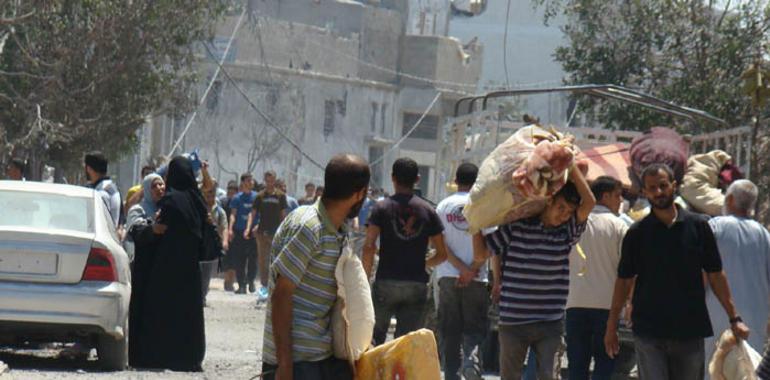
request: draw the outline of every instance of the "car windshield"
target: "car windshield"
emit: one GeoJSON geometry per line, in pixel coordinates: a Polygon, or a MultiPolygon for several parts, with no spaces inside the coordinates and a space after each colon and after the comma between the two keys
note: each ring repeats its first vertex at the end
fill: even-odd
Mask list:
{"type": "Polygon", "coordinates": [[[76,231],[81,232],[94,232],[93,222],[92,200],[88,198],[76,197],[55,194],[0,190],[0,227],[17,227],[50,228],[76,231]]]}

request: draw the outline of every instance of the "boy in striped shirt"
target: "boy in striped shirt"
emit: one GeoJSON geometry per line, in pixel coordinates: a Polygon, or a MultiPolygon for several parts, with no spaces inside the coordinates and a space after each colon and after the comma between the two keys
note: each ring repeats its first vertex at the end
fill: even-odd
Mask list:
{"type": "Polygon", "coordinates": [[[499,330],[501,379],[520,379],[527,350],[531,347],[537,358],[537,377],[541,380],[555,379],[555,361],[564,330],[563,321],[569,285],[569,253],[584,231],[587,219],[595,204],[595,199],[582,173],[574,165],[570,170],[569,182],[547,202],[546,208],[540,215],[499,226],[496,230],[485,237],[487,247],[499,259],[492,261],[497,265],[494,290],[499,292],[500,315],[499,330]]]}

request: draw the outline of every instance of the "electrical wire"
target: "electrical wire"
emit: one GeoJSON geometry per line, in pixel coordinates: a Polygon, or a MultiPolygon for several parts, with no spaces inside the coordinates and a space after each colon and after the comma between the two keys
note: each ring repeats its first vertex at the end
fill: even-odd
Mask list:
{"type": "Polygon", "coordinates": [[[441,96],[443,92],[438,92],[434,98],[429,105],[422,114],[409,131],[405,134],[394,144],[377,159],[371,162],[370,166],[376,165],[383,161],[387,155],[394,150],[410,136],[416,129],[434,106],[441,96]]]}
{"type": "MultiPolygon", "coordinates": [[[[229,73],[224,67],[222,62],[217,62],[218,66],[220,70],[253,110],[259,114],[264,119],[268,126],[272,128],[305,158],[311,163],[324,171],[325,167],[319,163],[305,152],[302,148],[281,130],[274,122],[271,118],[255,105],[255,104],[232,77],[231,77],[229,73]]],[[[204,44],[209,54],[213,54],[208,46],[204,44]]]]}
{"type": "Polygon", "coordinates": [[[507,4],[505,24],[504,34],[503,41],[503,60],[504,70],[506,82],[506,87],[511,88],[510,83],[508,70],[507,55],[507,44],[509,24],[509,19],[511,4],[511,0],[508,0],[507,4]]]}
{"type": "MultiPolygon", "coordinates": [[[[218,66],[196,108],[179,137],[173,145],[166,157],[170,157],[180,145],[183,139],[190,128],[198,113],[198,110],[203,104],[218,77],[222,63],[225,61],[235,38],[240,28],[240,26],[246,13],[246,7],[243,7],[242,11],[230,37],[218,66]]],[[[210,50],[205,42],[204,45],[211,55],[210,50]]]]}

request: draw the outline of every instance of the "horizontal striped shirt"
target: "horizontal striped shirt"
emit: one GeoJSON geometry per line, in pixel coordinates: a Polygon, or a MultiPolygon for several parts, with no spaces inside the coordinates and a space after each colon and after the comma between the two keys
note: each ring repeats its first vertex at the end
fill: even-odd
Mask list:
{"type": "Polygon", "coordinates": [[[563,318],[569,287],[569,254],[571,249],[578,241],[585,228],[585,223],[577,224],[574,217],[562,225],[551,228],[545,227],[538,216],[505,224],[486,236],[487,245],[495,255],[501,256],[502,274],[502,285],[500,301],[500,323],[506,325],[516,325],[548,321],[555,321],[563,318]]]}
{"type": "MultiPolygon", "coordinates": [[[[329,219],[323,204],[319,201],[313,205],[300,207],[288,215],[279,227],[273,240],[271,255],[270,278],[268,288],[271,296],[274,289],[277,275],[287,277],[296,287],[293,296],[293,317],[291,330],[293,362],[318,361],[330,357],[333,353],[330,321],[332,309],[336,300],[337,288],[335,271],[345,239],[346,233],[345,229],[337,230],[329,219]]],[[[278,365],[272,327],[272,308],[270,297],[268,300],[263,343],[263,362],[274,365],[278,365]]]]}

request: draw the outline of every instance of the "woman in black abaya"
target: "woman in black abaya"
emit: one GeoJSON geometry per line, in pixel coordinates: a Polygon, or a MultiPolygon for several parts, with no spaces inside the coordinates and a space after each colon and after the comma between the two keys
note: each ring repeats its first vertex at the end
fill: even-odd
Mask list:
{"type": "Polygon", "coordinates": [[[140,319],[142,328],[139,346],[131,345],[138,352],[131,353],[133,367],[167,369],[178,371],[200,371],[205,352],[204,318],[199,261],[203,250],[202,240],[204,223],[208,223],[208,212],[199,189],[189,159],[178,156],[169,163],[166,181],[166,194],[158,204],[160,212],[157,223],[167,226],[165,232],[156,241],[153,261],[143,274],[144,290],[140,296],[142,304],[141,315],[133,316],[140,319]]]}

